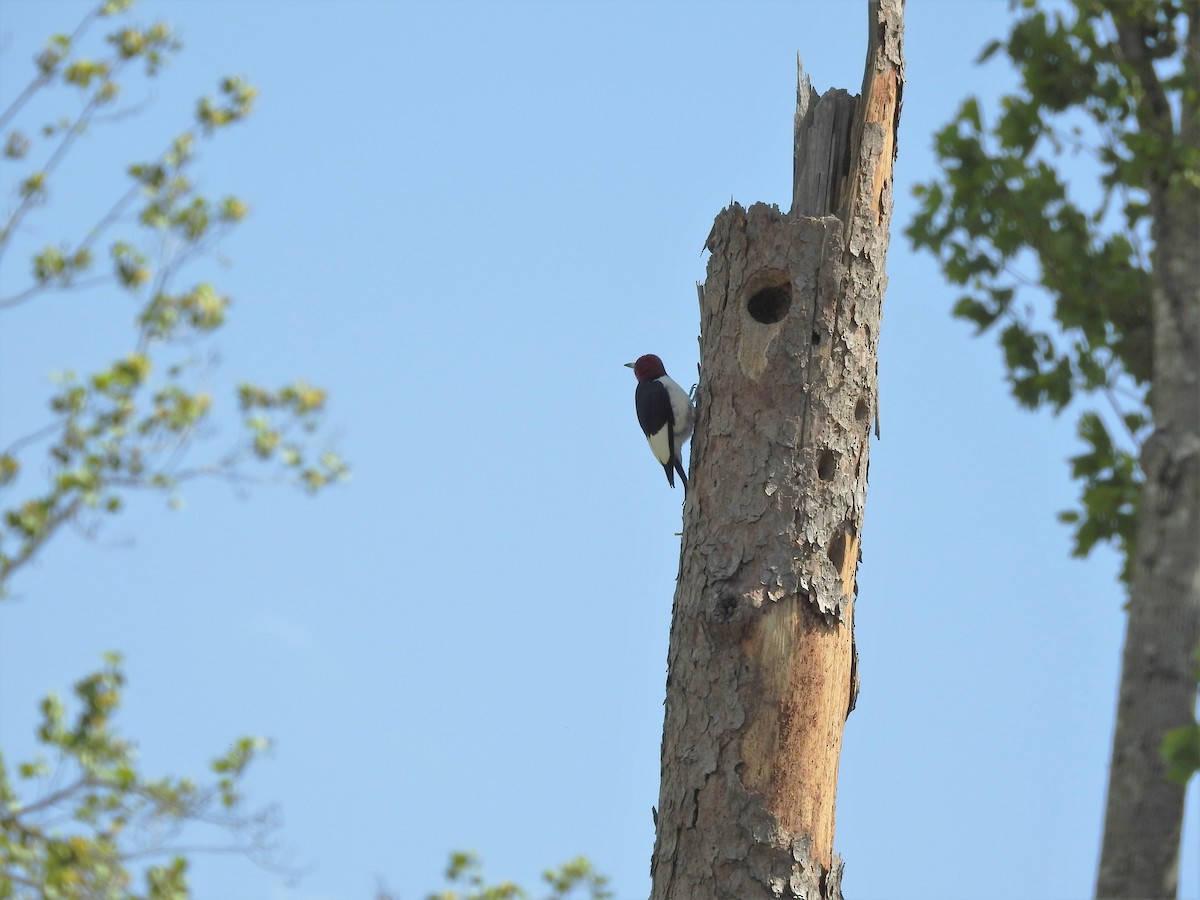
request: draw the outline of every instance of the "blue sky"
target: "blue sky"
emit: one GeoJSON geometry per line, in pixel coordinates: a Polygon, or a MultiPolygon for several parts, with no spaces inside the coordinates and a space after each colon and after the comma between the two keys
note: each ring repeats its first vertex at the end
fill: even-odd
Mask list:
{"type": "MultiPolygon", "coordinates": [[[[202,149],[201,187],[244,196],[254,213],[198,270],[234,298],[214,386],[245,377],[273,385],[301,375],[331,391],[330,426],[355,471],[351,483],[315,500],[281,489],[256,489],[248,499],[219,484],[189,486],[182,512],[143,497],[93,539],[66,533],[18,581],[0,613],[0,742],[11,761],[29,755],[38,697],[68,688],[110,649],[124,651],[130,683],[121,720],[149,772],[196,772],[238,733],[270,735],[275,752],[249,779],[252,801],[282,805],[283,839],[306,874],[294,887],[238,858],[198,858],[192,883],[199,899],[371,897],[380,876],[405,900],[438,888],[448,850],[474,848],[494,876],[534,884],[541,869],[583,852],[611,877],[618,899],[646,897],[657,789],[666,652],[682,493],[668,490],[635,422],[629,359],[655,351],[681,384],[694,382],[701,248],[715,214],[730,201],[789,203],[796,51],[819,90],[861,85],[866,21],[862,2],[212,2],[145,0],[133,17],[172,22],[187,48],[153,85],[130,94],[145,110],[84,141],[29,241],[55,241],[121,187],[123,165],[158,152],[223,74],[245,74],[261,91],[255,116],[202,149]]],[[[912,212],[911,185],[932,176],[931,136],[969,92],[991,110],[1012,77],[999,63],[974,67],[977,50],[1006,29],[1007,3],[913,0],[907,15],[907,69],[880,369],[882,440],[873,444],[857,618],[863,692],[846,728],[836,836],[852,898],[988,898],[1009,896],[1013,870],[1030,898],[1088,897],[1094,881],[1123,622],[1114,555],[1069,559],[1069,534],[1053,517],[1075,499],[1065,459],[1077,450],[1071,419],[1022,413],[1007,395],[997,348],[948,316],[956,295],[900,234],[912,212]]],[[[49,298],[5,313],[0,338],[0,445],[40,424],[51,370],[96,368],[127,348],[131,305],[104,293],[49,298]]],[[[0,14],[0,89],[7,100],[46,35],[74,27],[88,3],[8,0],[0,14]]],[[[1200,898],[1200,854],[1185,854],[1182,897],[1200,898]]],[[[1193,783],[1184,846],[1200,846],[1200,813],[1193,783]]],[[[4,283],[23,275],[20,258],[5,260],[4,283]]],[[[237,426],[227,409],[217,439],[237,426]]]]}

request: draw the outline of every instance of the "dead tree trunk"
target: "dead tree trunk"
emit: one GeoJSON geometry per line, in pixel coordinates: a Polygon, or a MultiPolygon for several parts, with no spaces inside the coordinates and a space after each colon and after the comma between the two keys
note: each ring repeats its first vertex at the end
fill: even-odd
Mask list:
{"type": "Polygon", "coordinates": [[[722,210],[706,243],[711,255],[701,299],[701,376],[681,560],[671,631],[652,900],[840,898],[841,859],[833,852],[835,795],[843,725],[857,693],[853,631],[855,583],[865,500],[869,431],[877,416],[877,352],[892,199],[892,173],[903,77],[901,0],[868,3],[870,43],[861,98],[836,89],[818,97],[803,76],[798,89],[794,202],[788,215],[764,204],[722,210]]]}

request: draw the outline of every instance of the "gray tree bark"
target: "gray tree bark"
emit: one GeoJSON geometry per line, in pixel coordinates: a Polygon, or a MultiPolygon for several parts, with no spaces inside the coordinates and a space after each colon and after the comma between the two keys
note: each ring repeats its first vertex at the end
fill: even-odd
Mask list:
{"type": "MultiPolygon", "coordinates": [[[[1168,781],[1159,750],[1166,731],[1195,721],[1196,693],[1192,655],[1200,642],[1200,187],[1171,168],[1179,163],[1167,154],[1166,164],[1151,169],[1148,185],[1154,243],[1152,305],[1154,352],[1151,404],[1156,429],[1143,448],[1141,460],[1145,481],[1140,498],[1127,621],[1097,892],[1100,898],[1173,898],[1177,895],[1185,787],[1168,781]]],[[[1177,134],[1168,102],[1146,51],[1152,28],[1127,20],[1118,24],[1119,47],[1145,96],[1138,113],[1140,129],[1167,147],[1180,146],[1193,154],[1200,143],[1200,75],[1192,65],[1193,91],[1183,93],[1177,134]]],[[[1200,61],[1200,2],[1189,5],[1188,55],[1200,61]]]]}
{"type": "Polygon", "coordinates": [[[832,90],[819,98],[802,76],[798,93],[794,197],[789,214],[763,204],[722,210],[706,243],[711,255],[701,298],[701,376],[681,553],[670,640],[652,900],[840,898],[841,860],[833,851],[835,794],[843,725],[857,694],[853,637],[855,585],[866,490],[869,432],[877,414],[877,352],[892,199],[892,170],[903,80],[902,0],[868,3],[870,43],[861,98],[832,90]]]}

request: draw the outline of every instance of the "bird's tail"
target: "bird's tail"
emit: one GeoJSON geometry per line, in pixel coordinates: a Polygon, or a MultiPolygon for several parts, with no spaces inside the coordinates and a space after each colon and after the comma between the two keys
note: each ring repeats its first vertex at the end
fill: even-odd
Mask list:
{"type": "MultiPolygon", "coordinates": [[[[681,462],[679,459],[674,459],[674,468],[679,474],[685,493],[686,493],[688,486],[688,479],[681,462]]],[[[673,479],[670,479],[670,472],[668,475],[669,479],[674,487],[673,479]]]]}

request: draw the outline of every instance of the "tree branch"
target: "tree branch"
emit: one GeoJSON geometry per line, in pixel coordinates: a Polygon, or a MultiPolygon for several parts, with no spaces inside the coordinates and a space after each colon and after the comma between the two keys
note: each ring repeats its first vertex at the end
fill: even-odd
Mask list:
{"type": "MultiPolygon", "coordinates": [[[[0,130],[4,129],[30,98],[53,79],[55,68],[37,75],[0,116],[0,130]]],[[[100,11],[99,4],[88,13],[84,17],[74,31],[68,38],[67,47],[74,45],[82,36],[98,16],[100,11]]]]}
{"type": "Polygon", "coordinates": [[[1115,6],[1110,5],[1109,13],[1113,18],[1117,33],[1116,55],[1119,61],[1124,61],[1131,70],[1141,90],[1142,95],[1136,104],[1136,117],[1141,130],[1165,140],[1175,138],[1175,132],[1169,101],[1146,47],[1147,29],[1143,22],[1131,20],[1127,17],[1134,6],[1119,1],[1115,6]]]}
{"type": "Polygon", "coordinates": [[[69,786],[56,791],[39,800],[22,807],[16,812],[15,816],[26,816],[36,814],[41,811],[52,807],[66,799],[76,792],[89,786],[93,786],[93,781],[88,777],[84,777],[77,780],[69,786]]]}

